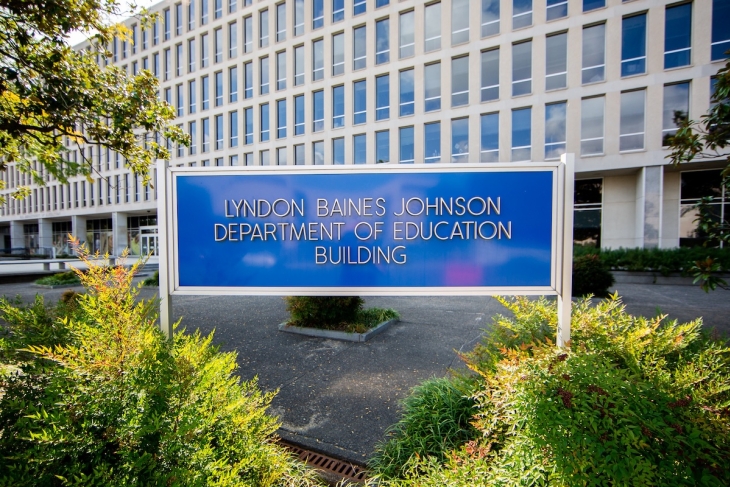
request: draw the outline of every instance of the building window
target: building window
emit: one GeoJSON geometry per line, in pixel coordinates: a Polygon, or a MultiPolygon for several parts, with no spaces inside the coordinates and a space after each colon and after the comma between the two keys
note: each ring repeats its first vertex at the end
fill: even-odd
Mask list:
{"type": "Polygon", "coordinates": [[[196,81],[194,78],[193,80],[189,81],[188,87],[189,109],[189,113],[192,114],[196,113],[196,96],[197,92],[196,81]]]}
{"type": "Polygon", "coordinates": [[[583,0],[583,12],[587,12],[596,9],[605,7],[605,0],[583,0]]]}
{"type": "Polygon", "coordinates": [[[260,95],[264,95],[269,93],[269,60],[268,56],[260,58],[260,95]]]}
{"type": "MultiPolygon", "coordinates": [[[[208,34],[203,34],[200,39],[201,39],[201,68],[205,68],[209,66],[209,45],[208,38],[209,40],[208,34]]],[[[192,60],[189,62],[194,63],[194,61],[192,60]]],[[[194,70],[194,66],[192,69],[194,70]]]]}
{"type": "Polygon", "coordinates": [[[366,164],[367,160],[367,155],[366,134],[359,134],[353,136],[353,164],[366,164]]]}
{"type": "Polygon", "coordinates": [[[323,165],[325,156],[324,151],[324,141],[316,141],[312,143],[312,155],[314,165],[323,165]]]}
{"type": "Polygon", "coordinates": [[[414,151],[414,127],[410,126],[411,127],[403,127],[399,128],[399,163],[404,164],[412,164],[415,162],[414,151]]]}
{"type": "Polygon", "coordinates": [[[344,85],[332,87],[332,128],[337,128],[344,127],[345,123],[345,98],[344,85]]]}
{"type": "Polygon", "coordinates": [[[499,112],[480,115],[480,162],[499,162],[499,112]]]}
{"type": "Polygon", "coordinates": [[[499,48],[481,52],[481,86],[480,93],[482,102],[496,100],[499,98],[499,48]]]}
{"type": "Polygon", "coordinates": [[[244,99],[253,98],[253,62],[248,62],[244,64],[244,99]]]}
{"type": "Polygon", "coordinates": [[[304,0],[295,0],[294,11],[294,36],[301,36],[304,32],[304,0]]]}
{"type": "Polygon", "coordinates": [[[215,115],[215,150],[222,150],[224,147],[224,120],[223,115],[215,115]]]}
{"type": "Polygon", "coordinates": [[[559,34],[548,36],[546,40],[546,90],[558,89],[567,87],[567,32],[559,34]]]}
{"type": "Polygon", "coordinates": [[[711,60],[713,61],[725,59],[728,56],[724,53],[730,49],[730,22],[727,21],[730,17],[730,3],[725,0],[712,0],[712,23],[711,46],[711,60]]]}
{"type": "Polygon", "coordinates": [[[679,232],[679,243],[681,247],[697,246],[707,244],[716,246],[718,242],[707,242],[707,236],[698,226],[699,210],[697,206],[704,197],[712,197],[712,201],[708,204],[710,213],[714,219],[727,223],[730,218],[730,196],[722,183],[723,179],[721,170],[706,170],[704,171],[687,171],[681,173],[679,232]]]}
{"type": "Polygon", "coordinates": [[[390,132],[387,130],[383,131],[375,132],[375,141],[376,145],[375,149],[376,155],[376,163],[386,163],[390,161],[390,132]]]}
{"type": "Polygon", "coordinates": [[[385,18],[376,22],[376,34],[375,55],[376,65],[377,65],[389,62],[389,19],[385,18]]]}
{"type": "Polygon", "coordinates": [[[531,158],[531,107],[516,109],[512,110],[512,140],[511,159],[513,162],[522,161],[529,161],[531,158]]]}
{"type": "Polygon", "coordinates": [[[208,0],[201,0],[201,25],[206,25],[208,22],[208,17],[209,5],[208,0]]]}
{"type": "Polygon", "coordinates": [[[237,102],[238,96],[238,84],[237,67],[235,66],[229,69],[229,102],[232,103],[237,102]]]}
{"type": "Polygon", "coordinates": [[[441,2],[425,6],[424,44],[424,51],[428,52],[441,49],[441,2]]]}
{"type": "Polygon", "coordinates": [[[566,114],[567,102],[547,104],[545,110],[545,160],[556,159],[566,152],[566,114]]]}
{"type": "Polygon", "coordinates": [[[159,53],[154,53],[153,56],[153,75],[157,78],[159,78],[160,73],[159,68],[159,53]]]}
{"type": "Polygon", "coordinates": [[[605,23],[583,28],[582,51],[582,84],[586,84],[598,82],[605,80],[605,23]]]}
{"type": "Polygon", "coordinates": [[[621,76],[623,77],[646,73],[646,14],[641,14],[624,18],[622,24],[622,49],[621,76]]]}
{"type": "Polygon", "coordinates": [[[177,115],[179,117],[184,115],[184,105],[183,84],[178,84],[180,85],[176,85],[176,89],[177,115]]]}
{"type": "Polygon", "coordinates": [[[345,67],[344,53],[345,49],[344,44],[344,33],[340,33],[332,36],[332,75],[336,76],[344,73],[345,67]]]}
{"type": "Polygon", "coordinates": [[[312,5],[312,29],[315,30],[324,27],[324,0],[313,0],[312,5]]]}
{"type": "Polygon", "coordinates": [[[451,99],[451,106],[454,107],[467,105],[469,101],[469,60],[468,56],[464,56],[452,59],[451,72],[451,84],[452,88],[451,99]]]}
{"type": "Polygon", "coordinates": [[[532,0],[513,0],[513,29],[517,29],[530,26],[532,25],[532,0]]]}
{"type": "Polygon", "coordinates": [[[138,27],[135,23],[133,26],[132,24],[131,41],[131,50],[132,54],[136,54],[137,50],[138,28],[138,27]]]}
{"type": "Polygon", "coordinates": [[[451,145],[452,157],[451,162],[469,162],[468,134],[469,130],[468,123],[468,118],[460,118],[451,121],[451,145]]]}
{"type": "Polygon", "coordinates": [[[183,45],[181,44],[177,44],[176,47],[176,76],[178,77],[182,76],[183,54],[183,45]]]}
{"type": "Polygon", "coordinates": [[[218,72],[214,74],[215,78],[215,106],[223,106],[223,72],[218,72]]]}
{"type": "Polygon", "coordinates": [[[620,151],[640,150],[644,148],[645,116],[645,90],[629,91],[621,93],[620,111],[620,151]]]}
{"type": "Polygon", "coordinates": [[[414,11],[410,11],[399,14],[399,58],[402,59],[408,57],[413,56],[415,51],[414,11]]]}
{"type": "Polygon", "coordinates": [[[441,106],[441,63],[433,63],[425,66],[424,73],[424,103],[426,112],[440,110],[441,106]]]}
{"type": "Polygon", "coordinates": [[[662,134],[662,146],[669,146],[673,138],[681,124],[688,119],[689,105],[689,93],[690,85],[688,81],[683,83],[664,85],[663,117],[662,134]]]}
{"type": "Polygon", "coordinates": [[[376,0],[376,8],[378,8],[389,5],[390,1],[391,0],[376,0]]]}
{"type": "Polygon", "coordinates": [[[441,162],[441,126],[440,122],[436,122],[432,123],[424,124],[424,161],[427,163],[436,163],[441,162]]]}
{"type": "Polygon", "coordinates": [[[409,69],[399,72],[399,117],[414,115],[414,69],[409,69]]]}
{"type": "Polygon", "coordinates": [[[254,156],[252,152],[247,152],[249,153],[244,153],[244,165],[247,166],[253,166],[254,164],[254,156]]]}
{"type": "MultiPolygon", "coordinates": [[[[191,38],[188,42],[188,73],[191,73],[195,71],[195,40],[191,38]]],[[[204,63],[202,66],[203,67],[207,66],[204,63]]],[[[205,36],[200,40],[204,40],[205,36]]],[[[202,46],[206,46],[203,43],[202,46]]],[[[203,54],[206,51],[202,51],[203,54]]]]}
{"type": "Polygon", "coordinates": [[[324,44],[322,39],[313,41],[312,46],[312,81],[320,80],[324,78],[324,44]]]}
{"type": "Polygon", "coordinates": [[[277,120],[277,139],[281,139],[287,137],[287,118],[286,99],[276,100],[277,120]]]}
{"type": "Polygon", "coordinates": [[[367,52],[366,39],[366,30],[365,26],[354,28],[353,33],[353,70],[358,70],[366,67],[367,52]]]}
{"type": "Polygon", "coordinates": [[[381,76],[377,76],[376,79],[376,121],[388,119],[389,117],[389,75],[385,75],[381,76]]]}
{"type": "Polygon", "coordinates": [[[568,0],[547,0],[546,19],[548,21],[554,20],[568,16],[568,0]]]}
{"type": "Polygon", "coordinates": [[[575,181],[574,192],[574,208],[573,241],[575,245],[589,246],[600,248],[601,242],[602,196],[602,179],[586,179],[575,181]]]}
{"type": "Polygon", "coordinates": [[[182,4],[175,4],[175,35],[178,36],[182,35],[183,25],[183,11],[182,4]]]}
{"type": "Polygon", "coordinates": [[[304,144],[298,144],[294,146],[294,165],[306,165],[305,156],[305,148],[304,144]]]}
{"type": "Polygon", "coordinates": [[[366,80],[353,82],[353,125],[366,123],[367,115],[367,103],[366,80]]]}
{"type": "Polygon", "coordinates": [[[298,95],[294,97],[295,118],[294,125],[294,135],[303,135],[305,132],[305,99],[304,95],[298,95]]]}
{"type": "Polygon", "coordinates": [[[469,23],[470,19],[469,6],[469,0],[452,0],[451,9],[451,46],[464,43],[469,42],[469,23]]]}
{"type": "Polygon", "coordinates": [[[304,52],[304,45],[300,46],[296,46],[294,49],[294,86],[298,86],[304,84],[305,79],[304,52]]]}
{"type": "Polygon", "coordinates": [[[164,33],[163,36],[165,41],[169,40],[171,36],[171,26],[170,13],[170,9],[165,9],[163,12],[163,29],[164,33]]]}
{"type": "Polygon", "coordinates": [[[353,0],[353,16],[356,16],[362,14],[366,12],[367,4],[367,0],[353,0]]]}
{"type": "Polygon", "coordinates": [[[167,81],[170,79],[171,75],[171,53],[170,49],[165,49],[164,52],[164,80],[167,81]]]}
{"type": "Polygon", "coordinates": [[[253,112],[253,108],[244,108],[244,142],[246,145],[253,144],[254,138],[254,124],[253,119],[254,117],[253,112]]]}
{"type": "Polygon", "coordinates": [[[252,17],[250,15],[244,18],[244,53],[250,53],[253,48],[253,34],[252,17]]]}
{"type": "Polygon", "coordinates": [[[517,96],[531,93],[531,73],[532,41],[513,44],[512,55],[512,96],[517,96]]]}
{"type": "Polygon", "coordinates": [[[277,165],[283,166],[287,165],[287,156],[286,149],[285,147],[281,147],[276,149],[276,154],[277,162],[276,160],[277,165]]]}
{"type": "Polygon", "coordinates": [[[223,59],[223,33],[222,28],[219,28],[214,31],[214,63],[221,63],[223,59]]]}
{"type": "Polygon", "coordinates": [[[332,161],[334,165],[341,165],[345,164],[345,139],[342,137],[332,139],[332,161]]]}
{"type": "Polygon", "coordinates": [[[201,151],[202,153],[206,153],[210,151],[210,122],[209,118],[203,118],[201,121],[202,140],[201,151]]]}
{"type": "Polygon", "coordinates": [[[286,3],[284,2],[276,5],[276,42],[283,42],[286,38],[286,3]]]}
{"type": "Polygon", "coordinates": [[[239,164],[239,156],[236,154],[229,156],[229,166],[238,166],[239,164]]]}
{"type": "Polygon", "coordinates": [[[238,147],[238,120],[237,111],[229,112],[229,125],[230,129],[229,140],[229,146],[232,148],[238,147]]]}
{"type": "Polygon", "coordinates": [[[603,95],[598,97],[586,98],[581,100],[581,156],[602,155],[604,152],[604,122],[605,100],[603,95]]]}
{"type": "Polygon", "coordinates": [[[500,0],[481,0],[481,36],[482,38],[498,34],[500,30],[500,0]]]}
{"type": "Polygon", "coordinates": [[[313,132],[319,132],[324,130],[324,90],[320,90],[312,93],[313,126],[312,127],[313,132]]]}
{"type": "Polygon", "coordinates": [[[269,46],[269,13],[267,9],[260,12],[259,17],[259,47],[262,48],[269,46]]]}
{"type": "Polygon", "coordinates": [[[332,7],[333,10],[332,15],[332,22],[335,23],[344,20],[345,12],[345,0],[333,0],[332,7]]]}
{"type": "Polygon", "coordinates": [[[188,129],[188,134],[190,138],[189,155],[196,155],[197,132],[197,128],[196,121],[190,121],[188,129]]]}
{"type": "Polygon", "coordinates": [[[281,90],[286,89],[286,51],[276,53],[276,89],[281,90]]]}
{"type": "MultiPolygon", "coordinates": [[[[232,13],[236,12],[237,8],[237,0],[228,0],[228,13],[232,13]]],[[[233,165],[235,164],[230,164],[233,165]]]]}
{"type": "Polygon", "coordinates": [[[270,135],[269,106],[268,102],[260,105],[260,141],[265,142],[270,140],[270,135]]]}
{"type": "Polygon", "coordinates": [[[691,60],[691,31],[692,3],[686,3],[677,6],[667,7],[665,13],[665,31],[664,54],[664,68],[667,69],[689,65],[691,60]]]}
{"type": "Polygon", "coordinates": [[[269,150],[261,150],[259,154],[260,154],[260,165],[263,166],[269,166],[270,164],[270,154],[269,150]]]}

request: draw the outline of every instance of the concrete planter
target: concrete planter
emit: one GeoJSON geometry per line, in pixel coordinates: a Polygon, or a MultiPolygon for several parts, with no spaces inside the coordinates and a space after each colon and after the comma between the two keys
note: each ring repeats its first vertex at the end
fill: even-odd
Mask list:
{"type": "Polygon", "coordinates": [[[338,340],[356,342],[364,342],[388,329],[392,325],[398,321],[398,317],[379,324],[365,333],[352,333],[332,330],[328,330],[313,328],[292,326],[285,323],[278,324],[279,331],[314,337],[324,338],[338,340]]]}

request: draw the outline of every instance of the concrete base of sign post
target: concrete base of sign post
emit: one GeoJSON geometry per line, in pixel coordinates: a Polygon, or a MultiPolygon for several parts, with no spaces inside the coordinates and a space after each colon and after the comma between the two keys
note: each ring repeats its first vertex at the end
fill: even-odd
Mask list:
{"type": "Polygon", "coordinates": [[[278,325],[279,331],[315,337],[354,342],[364,342],[388,329],[392,325],[399,321],[397,317],[379,324],[365,333],[353,333],[340,331],[294,326],[287,323],[282,323],[278,325]]]}

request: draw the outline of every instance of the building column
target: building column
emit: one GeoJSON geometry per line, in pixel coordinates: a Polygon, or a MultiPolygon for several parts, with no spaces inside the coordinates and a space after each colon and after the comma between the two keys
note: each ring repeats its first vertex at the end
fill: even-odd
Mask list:
{"type": "Polygon", "coordinates": [[[24,228],[22,221],[16,221],[10,221],[11,248],[21,248],[25,247],[24,228]]]}
{"type": "Polygon", "coordinates": [[[638,219],[637,222],[640,226],[638,236],[642,244],[641,247],[646,248],[659,248],[662,224],[663,202],[663,166],[647,166],[642,169],[640,174],[639,189],[639,194],[637,198],[637,209],[642,218],[638,219]]]}
{"type": "Polygon", "coordinates": [[[47,219],[38,219],[39,233],[39,248],[44,249],[49,249],[48,255],[55,257],[53,253],[52,226],[52,222],[47,219]]]}
{"type": "Polygon", "coordinates": [[[75,215],[71,216],[72,229],[72,233],[79,241],[79,243],[87,243],[87,247],[91,248],[88,242],[86,242],[87,237],[86,234],[86,223],[87,219],[83,216],[75,215]]]}
{"type": "Polygon", "coordinates": [[[113,212],[112,217],[113,240],[114,246],[114,255],[118,256],[122,254],[123,251],[129,247],[128,236],[127,217],[127,213],[119,212],[113,212]]]}

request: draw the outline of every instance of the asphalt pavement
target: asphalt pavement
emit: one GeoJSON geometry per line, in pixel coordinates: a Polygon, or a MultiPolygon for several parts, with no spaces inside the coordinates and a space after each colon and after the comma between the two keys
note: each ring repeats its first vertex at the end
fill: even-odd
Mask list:
{"type": "MultiPolygon", "coordinates": [[[[279,297],[177,296],[173,299],[173,313],[188,331],[199,329],[206,334],[215,330],[215,342],[225,351],[234,351],[238,354],[239,374],[244,379],[258,378],[260,387],[265,391],[279,390],[269,411],[281,420],[280,436],[285,439],[311,449],[355,463],[363,464],[372,453],[377,443],[385,438],[386,428],[399,419],[399,403],[411,388],[428,378],[446,376],[452,368],[463,367],[457,352],[469,350],[479,341],[494,315],[506,311],[496,300],[488,297],[370,297],[365,305],[396,309],[401,315],[400,322],[363,344],[295,335],[278,331],[278,325],[287,319],[284,301],[279,297]]],[[[730,292],[718,291],[708,294],[693,286],[617,284],[616,288],[631,314],[649,316],[663,314],[685,321],[702,316],[706,325],[730,336],[730,292]]],[[[44,294],[49,301],[57,300],[65,289],[42,289],[26,283],[0,284],[0,295],[16,296],[29,300],[37,293],[44,294]]],[[[156,289],[144,288],[142,297],[149,298],[155,295],[156,289]]]]}

